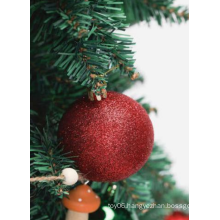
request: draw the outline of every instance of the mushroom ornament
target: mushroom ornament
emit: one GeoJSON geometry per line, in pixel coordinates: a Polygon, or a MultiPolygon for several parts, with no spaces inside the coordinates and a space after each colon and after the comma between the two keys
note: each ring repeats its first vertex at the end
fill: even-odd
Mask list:
{"type": "Polygon", "coordinates": [[[96,211],[99,207],[101,202],[100,198],[96,195],[92,189],[92,188],[87,185],[80,185],[75,188],[69,192],[69,194],[68,198],[66,197],[63,198],[63,204],[68,210],[66,216],[66,220],[88,220],[88,214],[96,211]]]}

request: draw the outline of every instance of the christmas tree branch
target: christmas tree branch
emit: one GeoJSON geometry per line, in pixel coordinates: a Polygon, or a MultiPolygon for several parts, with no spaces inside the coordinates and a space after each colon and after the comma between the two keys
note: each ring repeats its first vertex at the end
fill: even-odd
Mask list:
{"type": "Polygon", "coordinates": [[[102,90],[106,88],[107,82],[107,77],[104,73],[114,66],[119,66],[119,73],[131,77],[135,72],[133,54],[130,48],[133,44],[132,39],[128,36],[123,35],[119,33],[115,33],[115,30],[123,30],[128,26],[124,24],[125,17],[121,9],[121,2],[115,0],[111,1],[83,1],[77,0],[73,1],[69,1],[64,4],[57,4],[57,0],[53,4],[50,0],[42,2],[41,7],[33,3],[32,21],[33,19],[31,34],[33,42],[37,45],[39,54],[34,51],[36,56],[41,56],[42,59],[46,59],[55,66],[63,70],[71,80],[89,88],[98,95],[102,90]],[[92,79],[90,74],[95,74],[99,77],[92,79]],[[97,86],[100,84],[104,86],[97,86]]]}
{"type": "MultiPolygon", "coordinates": [[[[60,176],[61,172],[64,168],[67,168],[73,166],[73,160],[69,159],[67,155],[62,154],[62,149],[58,146],[59,144],[54,133],[56,131],[49,126],[49,120],[47,120],[47,124],[41,133],[36,126],[32,125],[31,128],[31,147],[30,145],[31,157],[30,159],[31,163],[31,177],[35,180],[35,177],[44,176],[60,176]]],[[[66,185],[62,184],[62,177],[58,177],[56,182],[54,181],[43,181],[33,182],[34,185],[39,188],[47,188],[48,192],[61,198],[66,194],[67,195],[70,188],[66,185]]]]}
{"type": "Polygon", "coordinates": [[[164,18],[167,22],[174,23],[180,23],[189,19],[189,16],[188,7],[178,6],[177,7],[173,5],[174,1],[175,0],[135,0],[127,1],[129,0],[124,0],[124,8],[127,19],[126,22],[133,24],[143,21],[150,23],[152,19],[156,20],[159,25],[162,25],[162,21],[164,18]]]}
{"type": "MultiPolygon", "coordinates": [[[[125,180],[113,183],[105,183],[93,182],[92,187],[101,194],[100,196],[104,195],[104,197],[109,197],[108,203],[119,204],[117,203],[124,204],[126,210],[132,214],[135,211],[137,216],[143,216],[147,215],[151,216],[155,209],[146,207],[153,207],[154,204],[161,203],[165,204],[169,201],[173,202],[172,198],[169,198],[169,194],[175,187],[175,183],[171,174],[170,173],[170,167],[171,163],[170,161],[159,146],[155,144],[152,152],[150,157],[147,162],[142,169],[135,174],[125,180]],[[131,205],[141,205],[143,209],[132,209],[131,205]],[[169,200],[164,200],[163,201],[164,197],[169,200]],[[131,206],[126,206],[126,204],[130,204],[131,206]]],[[[164,210],[157,213],[157,216],[163,217],[171,212],[173,210],[164,210]]]]}

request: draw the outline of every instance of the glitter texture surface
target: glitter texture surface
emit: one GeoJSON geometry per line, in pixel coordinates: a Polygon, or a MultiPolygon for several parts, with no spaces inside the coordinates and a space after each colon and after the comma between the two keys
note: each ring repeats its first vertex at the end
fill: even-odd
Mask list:
{"type": "Polygon", "coordinates": [[[154,141],[154,134],[152,124],[148,115],[144,108],[138,103],[132,99],[122,94],[114,92],[108,92],[108,98],[101,101],[91,101],[86,97],[84,97],[74,103],[64,115],[59,126],[58,136],[62,139],[62,144],[65,152],[70,152],[69,156],[73,156],[77,167],[88,180],[104,182],[109,182],[118,181],[126,178],[138,171],[146,162],[152,150],[154,141]]]}

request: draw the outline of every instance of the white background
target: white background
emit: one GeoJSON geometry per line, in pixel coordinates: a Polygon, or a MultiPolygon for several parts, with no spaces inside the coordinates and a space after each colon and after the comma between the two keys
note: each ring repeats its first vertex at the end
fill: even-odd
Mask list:
{"type": "MultiPolygon", "coordinates": [[[[136,61],[135,65],[140,73],[145,79],[144,84],[139,83],[124,93],[134,98],[145,97],[145,101],[148,102],[158,109],[158,116],[152,113],[150,117],[151,117],[155,132],[155,141],[159,144],[163,146],[165,151],[173,163],[171,170],[173,174],[178,186],[187,191],[188,191],[189,179],[189,127],[189,110],[188,85],[189,77],[188,68],[189,70],[188,61],[189,60],[188,51],[189,44],[188,37],[189,32],[188,29],[189,23],[176,24],[172,24],[172,26],[164,21],[161,28],[156,22],[152,21],[150,27],[145,22],[131,27],[125,32],[133,37],[134,41],[136,44],[133,48],[135,52],[135,57],[136,61]]],[[[178,0],[175,4],[182,5],[188,5],[188,0],[178,0]]]]}

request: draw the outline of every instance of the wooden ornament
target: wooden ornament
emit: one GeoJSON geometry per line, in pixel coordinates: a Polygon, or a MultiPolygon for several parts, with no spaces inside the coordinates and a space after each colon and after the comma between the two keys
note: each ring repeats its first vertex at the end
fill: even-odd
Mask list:
{"type": "Polygon", "coordinates": [[[69,192],[69,194],[68,198],[64,197],[62,201],[64,206],[68,209],[66,217],[66,220],[88,220],[88,217],[89,213],[95,212],[99,207],[101,203],[101,202],[100,198],[96,195],[92,189],[92,188],[87,185],[80,185],[75,188],[69,192]]]}

